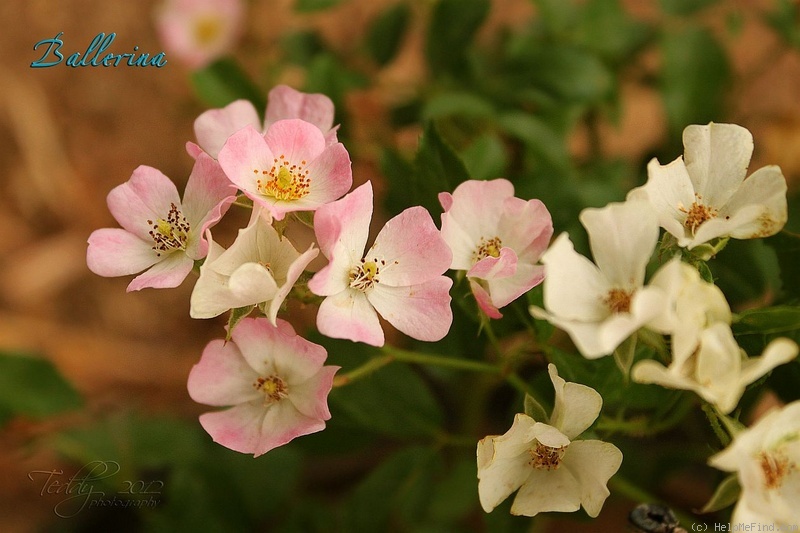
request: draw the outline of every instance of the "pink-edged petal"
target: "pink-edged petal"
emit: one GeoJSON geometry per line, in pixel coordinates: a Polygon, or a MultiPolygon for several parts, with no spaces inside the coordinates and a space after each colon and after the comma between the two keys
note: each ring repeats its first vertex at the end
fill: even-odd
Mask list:
{"type": "Polygon", "coordinates": [[[286,273],[286,280],[279,288],[270,302],[266,315],[269,320],[275,325],[278,311],[296,282],[309,264],[319,254],[319,250],[312,243],[308,250],[295,259],[290,265],[286,273]]]}
{"type": "Polygon", "coordinates": [[[683,133],[684,157],[687,171],[694,185],[695,191],[706,205],[719,206],[725,204],[744,180],[753,150],[753,139],[749,130],[737,125],[711,123],[707,125],[691,125],[685,128],[683,133]]]}
{"type": "Polygon", "coordinates": [[[492,298],[488,292],[483,288],[479,282],[473,279],[469,279],[470,287],[472,293],[480,310],[490,318],[493,319],[497,319],[502,318],[502,315],[492,302],[492,298]]]}
{"type": "Polygon", "coordinates": [[[645,270],[658,240],[660,231],[658,220],[651,206],[646,202],[631,200],[623,203],[611,203],[602,208],[587,208],[580,213],[580,220],[589,235],[590,245],[595,262],[606,277],[610,284],[618,288],[630,288],[643,286],[645,270]]]}
{"type": "Polygon", "coordinates": [[[337,143],[327,147],[319,156],[309,162],[306,168],[310,182],[309,193],[301,200],[317,205],[327,204],[341,197],[350,190],[353,182],[350,156],[343,144],[337,143]]]}
{"type": "Polygon", "coordinates": [[[133,279],[127,288],[127,292],[136,291],[145,288],[173,288],[179,286],[191,271],[194,264],[193,260],[184,253],[180,251],[176,251],[167,256],[148,270],[133,279]]]}
{"type": "Polygon", "coordinates": [[[335,295],[350,289],[349,272],[354,263],[345,257],[336,255],[331,258],[330,263],[314,274],[308,283],[308,287],[311,292],[319,296],[330,296],[335,295]]]}
{"type": "Polygon", "coordinates": [[[325,422],[302,415],[290,402],[284,400],[265,407],[259,402],[240,404],[224,411],[207,413],[200,416],[200,423],[217,443],[230,449],[244,453],[251,453],[256,457],[285,444],[297,437],[320,431],[325,428],[325,422]]]}
{"type": "Polygon", "coordinates": [[[596,440],[583,440],[573,442],[569,445],[562,460],[562,466],[570,472],[578,482],[580,488],[579,495],[581,504],[588,515],[592,517],[597,517],[610,493],[607,487],[608,480],[619,470],[623,457],[619,449],[612,444],[596,440]]]}
{"type": "Polygon", "coordinates": [[[93,231],[88,240],[87,257],[87,266],[94,273],[101,276],[110,277],[121,276],[138,273],[161,260],[153,249],[151,242],[147,242],[127,231],[119,228],[105,228],[93,231]]]}
{"type": "Polygon", "coordinates": [[[291,390],[289,398],[299,412],[309,417],[324,420],[330,419],[331,415],[327,403],[328,394],[332,388],[333,381],[335,374],[340,368],[336,366],[324,366],[314,375],[308,379],[300,383],[290,383],[291,390]]]}
{"type": "Polygon", "coordinates": [[[191,141],[187,141],[185,145],[186,150],[188,155],[194,159],[196,159],[199,155],[205,151],[197,144],[191,141]]]}
{"type": "Polygon", "coordinates": [[[350,263],[354,264],[360,260],[364,251],[369,231],[369,226],[373,210],[373,195],[371,183],[368,181],[351,192],[341,199],[323,206],[316,210],[314,217],[314,225],[315,233],[320,249],[325,256],[330,258],[335,249],[343,251],[339,255],[346,256],[350,263]]]}
{"type": "Polygon", "coordinates": [[[453,317],[450,305],[451,299],[449,291],[453,281],[447,277],[441,276],[421,284],[404,287],[385,286],[382,282],[375,285],[366,297],[380,315],[400,331],[413,338],[431,342],[441,340],[449,331],[453,317]]]}
{"type": "Polygon", "coordinates": [[[256,110],[252,103],[246,100],[236,100],[223,108],[209,110],[198,116],[194,123],[194,130],[198,143],[211,157],[216,158],[227,140],[231,135],[248,125],[257,130],[261,129],[261,122],[256,110]]]}
{"type": "Polygon", "coordinates": [[[264,136],[251,126],[247,126],[230,136],[220,151],[218,157],[219,164],[224,172],[232,182],[252,199],[261,205],[270,206],[258,189],[257,181],[263,177],[262,172],[272,169],[275,157],[266,142],[264,136]]]}
{"type": "Polygon", "coordinates": [[[198,155],[186,186],[183,203],[183,213],[190,225],[192,237],[187,245],[187,254],[193,259],[200,259],[206,256],[208,248],[208,242],[204,237],[206,230],[216,224],[227,211],[235,200],[237,191],[235,187],[222,170],[218,162],[204,153],[198,155]]]}
{"type": "Polygon", "coordinates": [[[611,286],[597,267],[589,260],[576,252],[567,234],[563,232],[554,242],[541,259],[546,268],[546,277],[544,285],[544,304],[548,312],[564,319],[591,322],[602,320],[608,316],[609,310],[603,300],[611,286]]]}
{"type": "Polygon", "coordinates": [[[288,322],[278,319],[277,324],[277,333],[271,355],[276,372],[281,376],[291,385],[301,383],[310,379],[319,372],[327,357],[327,353],[324,347],[304,339],[295,333],[288,322]]]}
{"type": "Polygon", "coordinates": [[[190,397],[196,402],[213,406],[229,406],[261,399],[263,394],[252,386],[258,376],[243,358],[237,346],[232,343],[218,339],[210,342],[205,348],[199,362],[192,367],[189,376],[187,386],[190,397]]]}
{"type": "Polygon", "coordinates": [[[166,218],[172,204],[180,209],[181,203],[176,186],[168,177],[158,170],[148,166],[143,165],[136,168],[128,181],[112,189],[107,197],[107,201],[110,212],[123,228],[144,240],[150,240],[149,232],[154,224],[149,224],[148,219],[154,222],[161,218],[166,218]]]}
{"type": "Polygon", "coordinates": [[[416,206],[407,209],[387,222],[377,236],[372,247],[365,255],[366,260],[380,260],[380,284],[399,287],[422,283],[442,274],[447,270],[451,262],[451,252],[435,226],[429,213],[422,207],[416,206]]]}
{"type": "Polygon", "coordinates": [[[513,185],[505,178],[489,181],[480,181],[472,180],[461,183],[452,194],[440,193],[439,199],[445,209],[442,218],[442,236],[452,251],[453,257],[451,268],[457,270],[468,270],[472,265],[475,251],[481,238],[491,239],[497,236],[500,218],[502,214],[505,200],[514,194],[513,185]]]}
{"type": "Polygon", "coordinates": [[[516,273],[518,262],[517,254],[511,248],[503,247],[500,251],[499,257],[488,256],[475,263],[472,268],[468,270],[467,276],[472,278],[489,279],[506,278],[512,276],[516,273]]]}
{"type": "Polygon", "coordinates": [[[545,276],[545,267],[541,265],[522,264],[518,263],[515,275],[505,278],[495,279],[491,279],[487,281],[492,303],[499,308],[503,307],[515,300],[543,281],[545,276]]]}
{"type": "Polygon", "coordinates": [[[548,246],[553,234],[553,229],[551,215],[543,203],[536,199],[527,201],[514,197],[504,199],[503,212],[499,222],[498,233],[502,239],[502,246],[514,249],[520,261],[531,263],[537,262],[548,246]]]}
{"type": "Polygon", "coordinates": [[[320,306],[316,321],[319,332],[329,337],[347,339],[356,342],[362,342],[375,346],[383,346],[385,339],[376,311],[362,292],[348,289],[338,294],[327,297],[320,306]]]}
{"type": "Polygon", "coordinates": [[[580,485],[574,475],[566,468],[560,468],[552,470],[545,470],[533,468],[527,480],[520,489],[515,498],[511,508],[511,514],[531,517],[541,512],[553,511],[564,512],[572,512],[580,509],[580,485]]]}
{"type": "Polygon", "coordinates": [[[280,160],[283,155],[283,160],[299,166],[304,161],[308,164],[322,154],[326,147],[324,135],[316,126],[300,119],[289,119],[278,121],[270,125],[265,134],[264,138],[272,153],[280,160]]]}
{"type": "Polygon", "coordinates": [[[285,85],[279,85],[270,90],[268,97],[268,103],[265,115],[265,128],[282,119],[301,119],[311,123],[327,134],[333,126],[334,114],[334,105],[330,98],[323,94],[306,94],[285,85]]]}

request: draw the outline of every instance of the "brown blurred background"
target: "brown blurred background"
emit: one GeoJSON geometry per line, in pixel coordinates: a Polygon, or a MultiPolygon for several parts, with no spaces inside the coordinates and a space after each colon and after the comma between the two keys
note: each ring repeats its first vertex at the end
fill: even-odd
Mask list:
{"type": "MultiPolygon", "coordinates": [[[[125,181],[140,163],[159,168],[182,188],[193,163],[182,146],[193,137],[192,122],[206,107],[194,97],[182,64],[172,59],[165,68],[29,68],[39,54],[32,45],[63,31],[64,52],[82,51],[98,32],[117,32],[113,51],[162,51],[152,24],[155,1],[91,0],[6,0],[0,4],[0,298],[0,350],[32,352],[50,359],[88,400],[86,410],[41,422],[15,420],[0,432],[0,531],[31,531],[52,520],[52,502],[39,496],[40,486],[27,480],[30,470],[59,468],[59,460],[40,437],[118,409],[137,408],[151,413],[170,412],[192,417],[205,410],[188,399],[184,381],[207,341],[221,335],[222,321],[194,321],[187,316],[191,282],[173,290],[124,292],[129,279],[105,279],[91,274],[85,266],[86,239],[94,228],[116,226],[105,205],[107,192],[125,181]]],[[[727,13],[735,9],[743,14],[742,32],[735,38],[723,38],[735,68],[731,120],[750,128],[757,142],[752,168],[779,163],[792,187],[800,177],[800,54],[787,51],[756,14],[773,3],[768,0],[727,0],[702,13],[709,24],[722,30],[727,13]]],[[[356,180],[379,179],[373,139],[390,137],[399,147],[414,148],[419,130],[389,131],[384,119],[389,106],[424,80],[421,31],[413,27],[397,59],[377,73],[375,87],[349,95],[347,102],[356,180]]],[[[244,38],[236,54],[255,77],[261,76],[275,56],[278,35],[288,28],[319,27],[328,41],[344,52],[356,45],[351,41],[390,0],[350,0],[325,13],[298,15],[292,11],[293,0],[253,0],[244,38]]],[[[602,150],[636,161],[665,140],[666,124],[660,96],[640,82],[643,73],[657,72],[660,59],[655,53],[644,55],[623,80],[623,114],[620,126],[602,126],[602,150]]],[[[490,35],[498,25],[519,25],[535,15],[531,0],[496,0],[482,35],[490,35]]],[[[629,0],[624,3],[637,18],[659,17],[656,2],[629,0]]],[[[586,133],[579,130],[573,133],[571,149],[578,158],[587,151],[586,133]]],[[[279,81],[302,86],[303,72],[284,71],[279,81]]]]}

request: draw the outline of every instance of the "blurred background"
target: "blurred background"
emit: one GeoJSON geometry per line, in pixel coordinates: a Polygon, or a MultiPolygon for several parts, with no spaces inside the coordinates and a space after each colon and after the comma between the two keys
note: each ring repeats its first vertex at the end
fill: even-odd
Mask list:
{"type": "MultiPolygon", "coordinates": [[[[193,120],[206,109],[223,105],[235,94],[215,85],[222,67],[209,67],[194,73],[160,41],[154,24],[158,2],[5,0],[0,7],[0,353],[9,358],[0,371],[0,531],[173,530],[177,529],[322,531],[340,504],[340,491],[382,492],[381,484],[365,485],[366,474],[395,448],[391,435],[365,436],[365,429],[345,425],[325,439],[283,448],[255,461],[212,445],[195,420],[205,409],[190,400],[184,384],[207,341],[220,337],[225,320],[195,321],[187,315],[191,281],[174,290],[124,292],[130,279],[105,279],[91,274],[85,265],[86,239],[95,228],[117,226],[106,207],[105,196],[143,163],[160,169],[182,189],[192,165],[183,144],[194,139],[193,120]],[[43,471],[64,471],[64,479],[89,462],[115,458],[123,470],[114,479],[165,483],[153,510],[116,507],[85,510],[63,519],[55,509],[65,493],[48,494],[43,471]],[[166,52],[166,67],[29,68],[41,54],[33,44],[63,32],[64,54],[83,50],[99,32],[117,33],[111,52],[166,52]],[[319,450],[327,447],[338,455],[326,460],[319,450]],[[364,445],[348,454],[349,438],[364,445]]],[[[786,0],[505,0],[452,2],[428,0],[254,0],[246,2],[240,37],[229,51],[237,72],[250,78],[262,100],[276,83],[330,95],[336,102],[340,136],[351,154],[356,184],[373,179],[389,215],[409,205],[401,181],[422,163],[413,157],[426,123],[436,123],[438,135],[462,157],[470,176],[480,179],[516,175],[519,196],[542,198],[552,211],[557,232],[578,230],[577,213],[584,207],[622,199],[629,188],[644,181],[646,162],[656,155],[663,164],[681,155],[680,131],[689,123],[734,122],[750,129],[756,141],[751,171],[766,164],[780,164],[794,199],[800,170],[800,35],[797,2],[786,0]]],[[[511,530],[497,520],[485,522],[476,506],[474,473],[465,462],[444,477],[465,494],[448,508],[430,511],[424,527],[396,521],[365,525],[362,529],[453,531],[511,530]]],[[[778,284],[755,248],[730,258],[757,257],[751,279],[722,276],[726,292],[739,307],[772,301],[778,284]]],[[[632,502],[612,496],[599,522],[536,521],[538,530],[621,531],[632,502]]],[[[652,488],[688,509],[702,506],[714,486],[683,471],[652,488]]],[[[232,212],[218,232],[228,243],[248,214],[232,212]]],[[[313,311],[294,305],[289,315],[313,325],[313,311]]],[[[478,436],[507,427],[505,422],[476,428],[478,436]]]]}

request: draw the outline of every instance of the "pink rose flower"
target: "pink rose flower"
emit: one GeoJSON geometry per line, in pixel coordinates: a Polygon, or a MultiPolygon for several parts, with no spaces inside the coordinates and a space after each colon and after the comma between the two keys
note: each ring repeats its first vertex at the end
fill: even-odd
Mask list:
{"type": "Polygon", "coordinates": [[[129,181],[112,189],[107,198],[110,212],[123,228],[105,228],[94,231],[88,239],[87,264],[92,273],[112,278],[146,271],[132,280],[127,289],[131,291],[147,288],[170,288],[179,286],[191,270],[195,261],[206,256],[209,244],[204,237],[205,230],[218,222],[235,199],[236,190],[213,159],[203,153],[196,161],[188,181],[182,203],[173,181],[156,169],[141,165],[133,173],[129,181]]]}
{"type": "Polygon", "coordinates": [[[316,235],[321,251],[331,261],[309,281],[309,289],[317,295],[326,296],[317,315],[317,327],[324,335],[380,346],[384,345],[384,334],[378,319],[378,314],[403,333],[420,340],[437,341],[446,336],[452,322],[449,290],[453,281],[443,274],[450,264],[452,255],[426,210],[421,207],[411,207],[389,221],[379,233],[372,247],[364,254],[372,212],[372,185],[367,182],[340,200],[317,209],[314,221],[316,235]]]}
{"type": "Polygon", "coordinates": [[[199,419],[202,426],[218,444],[239,452],[259,456],[298,437],[323,430],[330,415],[327,400],[338,366],[322,366],[327,356],[325,348],[299,337],[288,322],[279,319],[275,327],[265,318],[246,318],[241,321],[231,333],[232,340],[227,343],[220,339],[212,341],[207,345],[199,362],[192,368],[188,380],[188,391],[194,401],[213,406],[233,406],[228,409],[202,414],[199,419]]]}

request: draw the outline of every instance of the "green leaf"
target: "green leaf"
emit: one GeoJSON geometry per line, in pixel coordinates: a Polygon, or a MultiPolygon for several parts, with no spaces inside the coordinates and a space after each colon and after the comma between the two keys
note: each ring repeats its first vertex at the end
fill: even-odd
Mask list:
{"type": "Polygon", "coordinates": [[[394,58],[401,44],[406,31],[411,14],[409,6],[404,1],[391,6],[378,16],[369,28],[366,37],[366,46],[372,58],[381,66],[386,65],[394,58]]]}
{"type": "Polygon", "coordinates": [[[784,40],[788,44],[796,48],[800,48],[800,28],[797,23],[798,17],[800,13],[800,6],[792,0],[777,0],[775,10],[765,15],[766,20],[784,40]]]}
{"type": "Polygon", "coordinates": [[[51,362],[31,355],[0,353],[0,424],[14,416],[22,415],[34,418],[41,418],[81,407],[83,403],[81,396],[74,388],[59,372],[51,362]]]}
{"type": "Polygon", "coordinates": [[[710,31],[702,28],[690,27],[683,30],[665,33],[662,43],[663,57],[662,80],[662,93],[672,134],[676,138],[680,138],[680,133],[688,124],[704,124],[720,118],[722,111],[723,95],[729,84],[731,71],[725,51],[710,31]]]}
{"type": "Polygon", "coordinates": [[[312,30],[301,31],[285,34],[280,39],[280,43],[287,61],[294,64],[305,66],[309,65],[316,56],[325,50],[325,45],[317,32],[312,30]]]}
{"type": "Polygon", "coordinates": [[[426,102],[422,111],[422,119],[427,121],[433,119],[456,115],[457,116],[482,118],[491,117],[495,114],[495,109],[491,102],[473,93],[462,91],[447,91],[436,95],[426,102]]]}
{"type": "Polygon", "coordinates": [[[530,151],[534,153],[548,164],[560,169],[567,169],[570,165],[570,160],[566,145],[565,139],[546,122],[532,115],[520,112],[510,112],[498,116],[498,123],[508,134],[521,140],[530,151]]]}
{"type": "Polygon", "coordinates": [[[791,298],[800,298],[800,271],[797,267],[800,262],[800,235],[793,233],[784,230],[774,236],[764,239],[764,243],[775,251],[780,269],[780,276],[782,284],[782,288],[786,295],[791,298]]]}
{"type": "Polygon", "coordinates": [[[734,504],[738,499],[741,492],[741,487],[738,481],[738,474],[734,473],[726,477],[717,487],[711,498],[703,507],[700,512],[704,514],[718,511],[734,504]]]}
{"type": "Polygon", "coordinates": [[[337,110],[344,109],[344,100],[346,93],[353,89],[364,87],[367,81],[362,74],[347,67],[340,59],[330,52],[326,52],[316,55],[308,67],[305,88],[306,92],[324,94],[331,98],[337,110]]]}
{"type": "Polygon", "coordinates": [[[670,14],[683,16],[690,15],[717,2],[719,0],[660,0],[661,7],[666,12],[670,14]]]}
{"type": "Polygon", "coordinates": [[[611,92],[613,79],[608,69],[597,56],[582,48],[566,44],[536,43],[519,50],[511,59],[511,68],[516,71],[515,76],[524,80],[530,86],[544,90],[558,100],[577,103],[595,102],[609,96],[611,92]]]}
{"type": "Polygon", "coordinates": [[[430,24],[428,28],[425,52],[429,67],[435,73],[441,70],[453,73],[463,69],[465,65],[466,53],[474,35],[487,16],[490,8],[490,0],[439,0],[434,6],[430,24]]]}
{"type": "Polygon", "coordinates": [[[313,12],[328,9],[336,6],[340,4],[343,0],[295,0],[294,7],[295,11],[300,12],[313,12]]]}
{"type": "Polygon", "coordinates": [[[264,93],[241,68],[233,59],[221,59],[202,69],[195,71],[191,75],[191,81],[196,94],[207,104],[214,107],[223,107],[238,99],[246,99],[253,103],[260,114],[264,113],[266,102],[264,93]]]}
{"type": "Polygon", "coordinates": [[[544,407],[540,404],[538,400],[531,395],[526,393],[524,399],[524,413],[538,422],[548,423],[549,418],[544,407]]]}
{"type": "Polygon", "coordinates": [[[538,14],[546,30],[551,34],[556,35],[565,34],[574,26],[577,19],[580,14],[579,8],[574,0],[531,0],[536,5],[538,14]]]}
{"type": "Polygon", "coordinates": [[[800,331],[800,307],[796,306],[775,306],[775,307],[747,310],[739,313],[732,327],[735,335],[769,334],[783,333],[800,331]]]}
{"type": "Polygon", "coordinates": [[[636,352],[637,336],[634,334],[623,341],[614,351],[613,356],[618,367],[627,381],[636,352]]]}
{"type": "Polygon", "coordinates": [[[465,149],[461,152],[461,156],[470,176],[474,179],[479,180],[490,180],[504,175],[508,164],[508,156],[505,146],[500,138],[495,134],[491,132],[487,132],[477,138],[465,149]]]}
{"type": "Polygon", "coordinates": [[[228,325],[225,338],[226,342],[230,340],[233,331],[235,327],[241,320],[245,318],[255,309],[256,305],[250,305],[244,307],[231,309],[228,322],[228,325]]]}
{"type": "Polygon", "coordinates": [[[412,438],[432,435],[438,432],[443,420],[443,413],[439,404],[425,383],[416,372],[403,363],[395,362],[378,370],[366,377],[358,380],[344,387],[334,389],[330,394],[329,401],[332,412],[343,419],[339,422],[400,438],[412,438]]]}
{"type": "Polygon", "coordinates": [[[652,33],[651,29],[647,24],[634,20],[620,4],[619,0],[594,0],[587,3],[581,13],[580,22],[576,31],[577,41],[606,59],[618,64],[627,58],[647,41],[652,33]]]}
{"type": "Polygon", "coordinates": [[[479,505],[477,494],[477,467],[474,457],[459,460],[441,480],[435,485],[428,512],[429,519],[438,524],[451,525],[458,520],[462,519],[479,505]]]}
{"type": "Polygon", "coordinates": [[[430,213],[437,213],[442,210],[437,197],[440,192],[451,191],[460,183],[469,179],[469,175],[464,164],[454,150],[442,139],[433,123],[427,123],[414,162],[414,171],[407,186],[411,189],[413,197],[413,204],[420,205],[426,208],[430,213]]]}
{"type": "Polygon", "coordinates": [[[345,520],[345,531],[364,532],[379,532],[393,529],[410,530],[410,526],[420,518],[421,511],[425,509],[429,503],[432,490],[432,478],[440,460],[439,455],[429,448],[411,447],[396,453],[372,470],[354,491],[348,505],[345,520]],[[390,528],[388,524],[399,522],[406,526],[390,528]]]}

